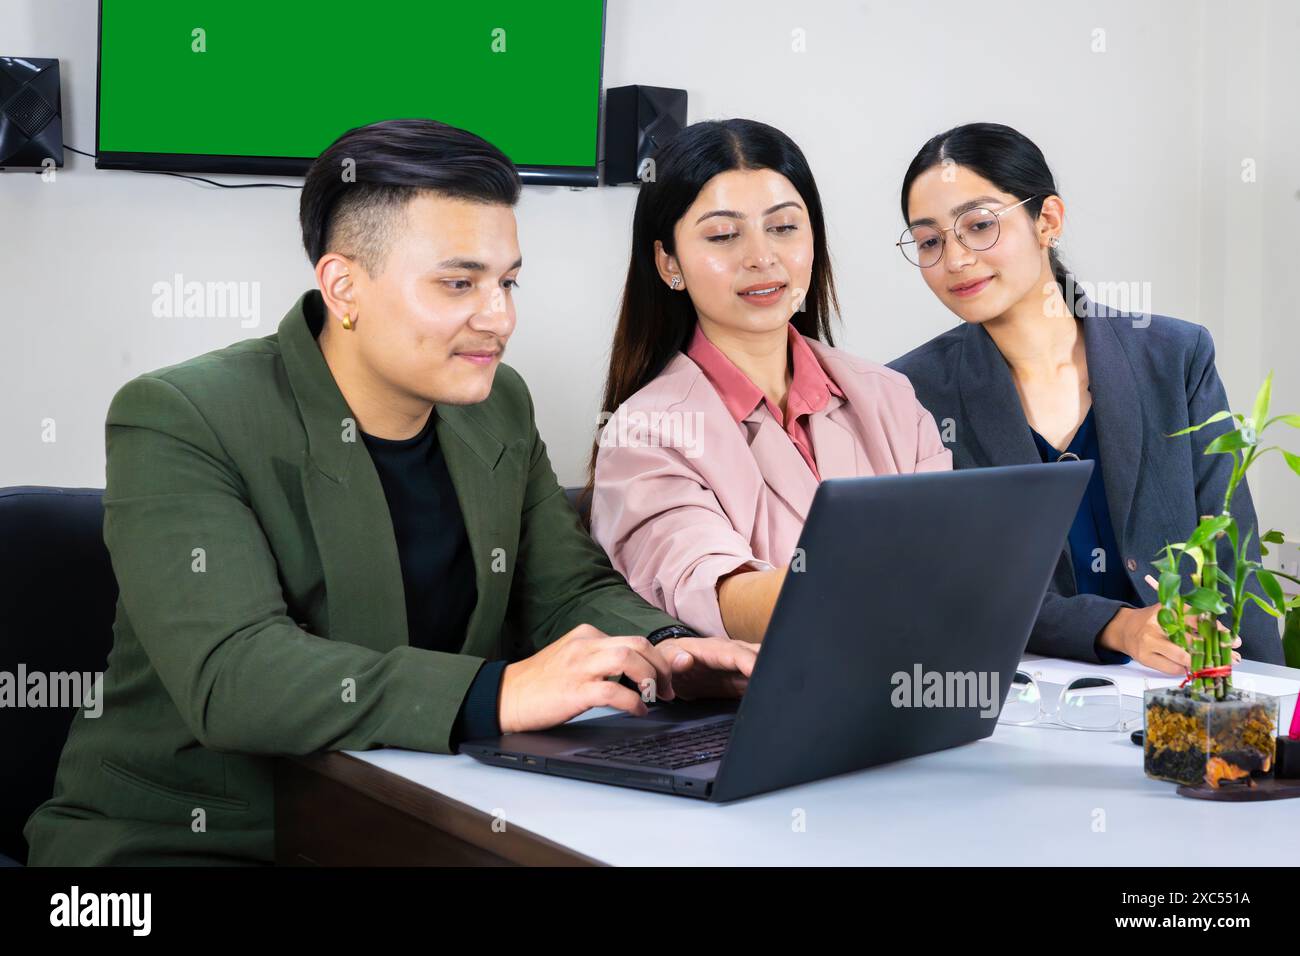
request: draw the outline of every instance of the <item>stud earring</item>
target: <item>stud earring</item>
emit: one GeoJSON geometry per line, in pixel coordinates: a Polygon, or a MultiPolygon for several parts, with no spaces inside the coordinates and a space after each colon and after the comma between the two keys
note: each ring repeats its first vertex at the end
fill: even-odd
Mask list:
{"type": "Polygon", "coordinates": [[[351,322],[349,313],[345,313],[342,320],[342,327],[346,330],[352,330],[353,326],[352,322],[351,322]]]}
{"type": "Polygon", "coordinates": [[[680,289],[682,284],[681,276],[674,275],[670,283],[670,287],[674,290],[680,289]]]}
{"type": "Polygon", "coordinates": [[[1060,243],[1059,237],[1054,236],[1049,239],[1049,245],[1054,249],[1058,247],[1060,243]]]}

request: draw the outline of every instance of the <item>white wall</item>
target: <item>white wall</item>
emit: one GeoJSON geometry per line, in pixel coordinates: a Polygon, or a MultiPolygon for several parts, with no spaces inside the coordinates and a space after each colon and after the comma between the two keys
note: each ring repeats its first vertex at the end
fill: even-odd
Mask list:
{"type": "MultiPolygon", "coordinates": [[[[1300,138],[1294,97],[1300,86],[1300,5],[1291,0],[1123,0],[1062,4],[1029,0],[873,2],[762,0],[609,0],[605,86],[639,83],[687,88],[691,120],[743,114],[783,128],[802,145],[819,179],[844,311],[842,345],[885,361],[948,327],[952,320],[893,246],[899,232],[898,187],[907,162],[927,136],[962,122],[988,120],[1012,124],[1038,142],[1053,165],[1068,209],[1063,256],[1082,278],[1103,283],[1148,282],[1153,310],[1202,322],[1212,330],[1233,404],[1246,406],[1266,366],[1291,377],[1274,390],[1279,405],[1300,412],[1300,331],[1291,287],[1300,241],[1300,138]],[[1255,159],[1257,181],[1241,182],[1242,158],[1255,159]],[[806,53],[791,50],[796,28],[806,35],[806,53]]],[[[114,391],[129,377],[248,336],[269,334],[292,301],[313,282],[296,229],[297,190],[217,190],[169,177],[94,170],[91,160],[72,154],[52,185],[30,174],[0,174],[0,309],[0,376],[9,399],[0,404],[0,484],[103,485],[103,414],[114,391]],[[151,316],[152,285],[179,273],[190,279],[261,283],[261,325],[242,330],[238,319],[159,319],[151,316]],[[41,441],[45,418],[56,420],[57,442],[41,441]]],[[[525,265],[518,301],[521,320],[508,357],[531,384],[556,469],[566,483],[579,480],[593,424],[626,256],[635,188],[526,188],[518,212],[525,265]]],[[[94,0],[8,0],[0,6],[0,53],[58,57],[63,62],[65,141],[88,152],[94,145],[96,33],[94,0]]],[[[1300,486],[1275,468],[1256,478],[1262,521],[1300,533],[1300,486]]],[[[345,45],[321,54],[323,96],[332,72],[350,69],[345,45]]]]}

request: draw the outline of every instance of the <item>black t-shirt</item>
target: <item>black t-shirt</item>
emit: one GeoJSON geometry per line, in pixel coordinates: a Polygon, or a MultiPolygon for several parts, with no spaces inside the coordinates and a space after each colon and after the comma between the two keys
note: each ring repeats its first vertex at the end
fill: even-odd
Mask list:
{"type": "Polygon", "coordinates": [[[460,506],[436,432],[437,412],[434,408],[421,432],[412,438],[397,440],[382,439],[362,432],[363,440],[375,465],[388,503],[401,564],[410,646],[458,654],[464,642],[469,619],[477,600],[474,564],[460,506]]]}

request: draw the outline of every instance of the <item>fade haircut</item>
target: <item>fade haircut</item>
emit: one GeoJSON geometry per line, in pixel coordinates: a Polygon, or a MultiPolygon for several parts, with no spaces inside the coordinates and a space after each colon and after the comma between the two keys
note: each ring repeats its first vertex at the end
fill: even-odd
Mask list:
{"type": "Polygon", "coordinates": [[[410,201],[423,193],[482,203],[515,206],[522,186],[515,166],[503,152],[476,134],[430,119],[404,119],[379,122],[347,131],[318,156],[307,172],[300,202],[300,220],[304,248],[313,266],[328,252],[337,252],[356,260],[372,277],[381,273],[390,247],[406,224],[406,208],[410,201]]]}

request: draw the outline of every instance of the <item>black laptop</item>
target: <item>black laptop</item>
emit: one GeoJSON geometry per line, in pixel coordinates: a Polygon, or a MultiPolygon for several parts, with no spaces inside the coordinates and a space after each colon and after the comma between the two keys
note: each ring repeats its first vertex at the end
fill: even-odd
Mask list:
{"type": "Polygon", "coordinates": [[[574,721],[546,731],[518,733],[462,743],[460,750],[485,763],[539,773],[724,802],[975,741],[991,735],[1093,466],[1090,460],[825,481],[818,488],[744,697],[738,701],[658,702],[642,718],[623,714],[574,721]]]}

